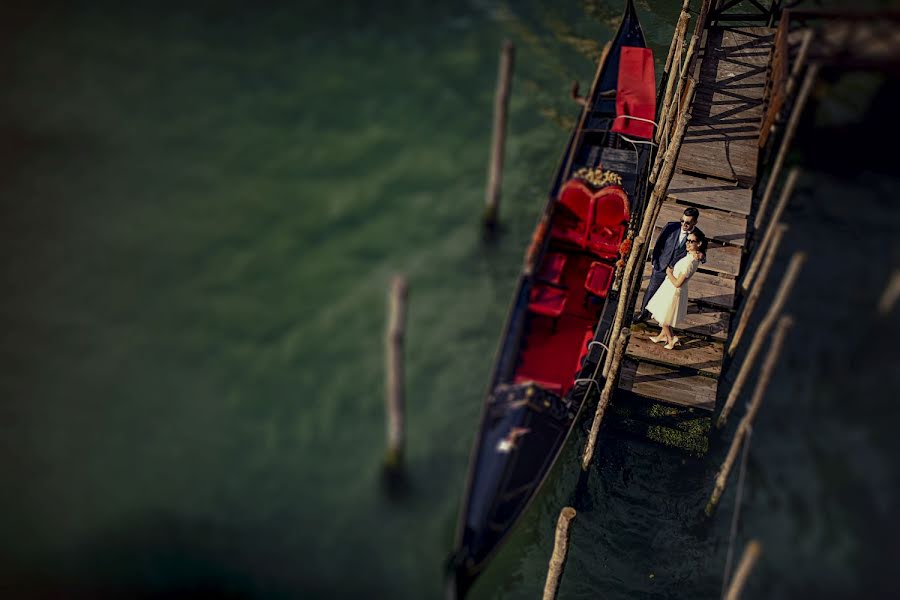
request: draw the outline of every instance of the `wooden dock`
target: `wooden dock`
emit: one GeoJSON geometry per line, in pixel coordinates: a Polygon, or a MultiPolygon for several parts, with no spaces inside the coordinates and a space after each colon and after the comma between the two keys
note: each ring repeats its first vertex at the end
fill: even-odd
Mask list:
{"type": "MultiPolygon", "coordinates": [[[[714,26],[706,30],[706,41],[694,72],[698,87],[691,108],[691,117],[676,165],[676,173],[669,185],[656,225],[653,241],[666,223],[679,220],[685,208],[693,206],[701,210],[698,225],[710,239],[707,261],[689,283],[688,326],[677,331],[682,344],[671,351],[650,342],[648,336],[660,332],[655,323],[633,325],[620,376],[619,388],[653,401],[710,412],[714,410],[731,318],[736,309],[736,279],[739,275],[743,248],[746,244],[756,174],[767,72],[775,35],[775,28],[752,26],[714,26]]],[[[642,298],[652,269],[649,260],[645,265],[638,303],[642,298]]]]}

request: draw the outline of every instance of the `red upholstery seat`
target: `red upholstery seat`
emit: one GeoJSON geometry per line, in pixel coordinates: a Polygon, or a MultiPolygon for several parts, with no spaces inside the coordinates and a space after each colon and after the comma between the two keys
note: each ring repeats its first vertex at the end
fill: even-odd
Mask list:
{"type": "Polygon", "coordinates": [[[611,131],[637,138],[652,139],[654,135],[654,121],[656,110],[656,94],[654,66],[652,52],[649,48],[627,47],[621,47],[616,98],[616,118],[611,131]]]}
{"type": "Polygon", "coordinates": [[[554,283],[560,283],[564,268],[567,258],[566,254],[553,252],[546,255],[543,260],[538,271],[537,277],[542,280],[554,283]]]}
{"type": "Polygon", "coordinates": [[[554,318],[561,316],[564,310],[566,301],[566,290],[552,286],[536,283],[530,291],[528,310],[534,313],[554,318]]]}
{"type": "Polygon", "coordinates": [[[611,265],[601,262],[593,262],[590,266],[584,285],[585,289],[590,293],[601,298],[606,298],[613,279],[614,269],[611,265]]]}
{"type": "Polygon", "coordinates": [[[609,186],[596,193],[593,199],[594,206],[592,223],[588,234],[587,249],[602,258],[615,258],[618,253],[619,246],[624,238],[630,216],[627,195],[620,186],[609,186]]]}
{"type": "Polygon", "coordinates": [[[560,193],[551,228],[551,235],[555,239],[567,242],[582,248],[585,246],[588,225],[592,219],[592,191],[588,186],[578,179],[572,179],[565,183],[560,193]]]}

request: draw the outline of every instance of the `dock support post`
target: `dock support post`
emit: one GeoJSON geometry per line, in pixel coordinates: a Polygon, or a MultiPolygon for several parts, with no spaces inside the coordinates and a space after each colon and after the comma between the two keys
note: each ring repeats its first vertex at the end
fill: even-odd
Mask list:
{"type": "MultiPolygon", "coordinates": [[[[661,151],[665,151],[670,143],[669,136],[673,123],[677,122],[691,101],[687,96],[682,97],[684,83],[687,79],[688,75],[688,70],[693,58],[699,38],[697,35],[693,35],[689,44],[680,72],[677,84],[667,112],[667,117],[664,124],[659,125],[664,130],[660,140],[660,145],[661,151]]],[[[657,163],[654,167],[650,179],[651,183],[655,183],[661,163],[657,163]]]]}
{"type": "Polygon", "coordinates": [[[387,471],[397,473],[403,470],[405,439],[404,358],[405,327],[408,292],[408,283],[405,275],[395,275],[391,282],[389,294],[389,315],[385,341],[386,345],[386,369],[387,449],[384,463],[387,471]]]}
{"type": "Polygon", "coordinates": [[[750,292],[741,310],[740,316],[733,336],[728,348],[728,356],[732,357],[742,337],[760,295],[761,291],[772,265],[782,238],[788,227],[783,224],[778,224],[772,234],[772,238],[765,247],[757,250],[759,254],[766,253],[759,272],[759,276],[754,287],[750,292]]]}
{"type": "Polygon", "coordinates": [[[900,269],[894,271],[887,283],[885,288],[880,297],[878,304],[878,314],[882,316],[886,316],[890,314],[894,306],[900,297],[900,269]]]}
{"type": "Polygon", "coordinates": [[[670,75],[673,62],[673,58],[675,54],[675,47],[678,39],[683,39],[685,29],[690,16],[689,8],[690,0],[684,0],[679,17],[668,52],[661,81],[667,81],[667,77],[670,75]],[[684,25],[682,28],[682,21],[684,21],[684,25]]]}
{"type": "Polygon", "coordinates": [[[554,549],[549,564],[542,600],[555,600],[564,568],[567,555],[569,540],[569,532],[572,520],[576,517],[576,509],[566,506],[560,512],[556,528],[554,549]]]}
{"type": "Polygon", "coordinates": [[[797,252],[793,256],[773,302],[758,328],[750,347],[747,355],[742,364],[736,379],[729,393],[716,425],[719,429],[724,425],[731,410],[743,387],[766,337],[773,326],[786,301],[806,257],[805,253],[797,252]]]}
{"type": "Polygon", "coordinates": [[[817,78],[819,66],[813,63],[809,68],[794,106],[785,132],[785,136],[781,143],[767,182],[765,191],[761,200],[754,223],[754,232],[760,228],[769,202],[780,173],[788,150],[792,142],[800,116],[804,109],[813,84],[817,78]]]}
{"type": "Polygon", "coordinates": [[[614,345],[611,367],[604,384],[591,426],[589,437],[582,458],[582,470],[587,472],[593,457],[601,423],[615,386],[624,351],[630,334],[630,329],[623,328],[614,345]]]}
{"type": "Polygon", "coordinates": [[[725,600],[739,600],[744,587],[748,578],[761,554],[761,544],[755,540],[751,540],[745,548],[738,567],[724,596],[725,600]]]}
{"type": "Polygon", "coordinates": [[[742,443],[750,430],[754,419],[758,411],[765,391],[768,386],[775,365],[779,358],[784,339],[793,323],[791,316],[783,316],[780,320],[773,338],[771,349],[762,368],[761,374],[749,406],[736,431],[725,460],[716,477],[714,489],[705,509],[706,516],[710,516],[718,503],[726,485],[732,467],[742,443]]]}
{"type": "Polygon", "coordinates": [[[683,9],[676,26],[663,77],[666,82],[659,122],[655,133],[657,145],[662,143],[663,129],[669,117],[669,107],[671,103],[677,77],[673,76],[680,73],[680,68],[684,47],[684,35],[690,15],[687,11],[683,9]]]}
{"type": "Polygon", "coordinates": [[[762,238],[754,252],[754,256],[741,285],[745,293],[750,287],[763,258],[767,251],[767,247],[771,243],[775,228],[789,200],[793,193],[799,174],[799,169],[794,167],[789,174],[786,182],[775,208],[768,226],[762,238]]]}
{"type": "Polygon", "coordinates": [[[495,98],[492,148],[489,169],[485,211],[483,219],[483,224],[486,232],[491,233],[495,231],[498,225],[502,178],[508,104],[511,80],[514,62],[515,48],[513,43],[507,40],[502,47],[495,98]]]}

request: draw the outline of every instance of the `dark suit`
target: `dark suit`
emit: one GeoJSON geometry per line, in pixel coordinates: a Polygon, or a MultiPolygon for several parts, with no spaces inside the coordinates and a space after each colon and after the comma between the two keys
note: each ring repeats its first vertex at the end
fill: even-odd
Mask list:
{"type": "MultiPolygon", "coordinates": [[[[658,238],[651,253],[652,271],[648,288],[645,293],[642,305],[642,312],[646,310],[647,304],[666,278],[666,269],[676,263],[687,254],[686,241],[678,243],[681,229],[681,222],[669,222],[663,229],[658,238]]],[[[695,226],[693,230],[703,236],[702,230],[695,226]]],[[[686,234],[684,240],[688,239],[686,234]]]]}

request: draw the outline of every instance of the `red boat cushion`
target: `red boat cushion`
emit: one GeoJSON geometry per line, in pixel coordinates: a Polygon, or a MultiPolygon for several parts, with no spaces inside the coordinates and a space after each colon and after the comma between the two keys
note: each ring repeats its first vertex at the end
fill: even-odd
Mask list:
{"type": "Polygon", "coordinates": [[[611,284],[614,271],[613,266],[600,262],[592,262],[586,278],[584,286],[586,290],[595,295],[602,298],[606,297],[611,284]]]}
{"type": "Polygon", "coordinates": [[[593,198],[594,207],[593,222],[589,230],[587,247],[591,251],[604,258],[613,258],[617,255],[619,245],[624,238],[630,214],[629,212],[627,195],[620,186],[608,186],[595,194],[593,198]]]}
{"type": "Polygon", "coordinates": [[[559,283],[561,279],[567,257],[565,254],[555,252],[546,254],[538,272],[538,278],[547,281],[554,283],[559,283]]]}
{"type": "Polygon", "coordinates": [[[528,307],[531,312],[555,318],[560,316],[563,312],[566,300],[566,290],[547,285],[536,284],[531,290],[530,294],[528,307]]]}
{"type": "Polygon", "coordinates": [[[651,121],[655,119],[656,103],[655,75],[652,50],[645,48],[623,46],[621,50],[616,98],[616,116],[612,131],[637,138],[650,139],[654,136],[654,127],[652,123],[627,117],[637,117],[651,121]]]}
{"type": "Polygon", "coordinates": [[[585,247],[588,223],[590,223],[592,215],[592,192],[581,180],[573,179],[565,183],[559,194],[558,203],[551,228],[551,234],[553,238],[568,242],[579,247],[585,247]]]}

